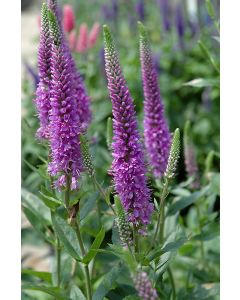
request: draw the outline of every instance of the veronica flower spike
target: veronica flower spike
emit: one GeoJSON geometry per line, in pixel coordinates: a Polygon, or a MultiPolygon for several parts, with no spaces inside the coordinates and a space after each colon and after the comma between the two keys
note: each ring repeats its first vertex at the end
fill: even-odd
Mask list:
{"type": "Polygon", "coordinates": [[[80,143],[79,139],[80,129],[80,120],[77,107],[75,83],[71,66],[71,60],[65,48],[64,41],[62,37],[61,29],[59,27],[57,19],[53,12],[49,11],[48,12],[50,32],[52,38],[51,57],[51,74],[52,78],[51,89],[51,96],[50,100],[51,108],[49,115],[50,122],[49,129],[51,152],[51,161],[48,169],[51,176],[57,176],[56,187],[58,187],[70,185],[72,190],[77,188],[77,181],[83,168],[80,150],[80,143]]]}
{"type": "Polygon", "coordinates": [[[144,162],[144,156],[142,146],[140,142],[140,136],[137,127],[136,113],[135,113],[133,101],[130,94],[119,63],[118,57],[112,37],[108,27],[104,24],[105,62],[105,67],[108,84],[109,94],[112,102],[113,122],[113,140],[112,147],[113,155],[112,172],[116,191],[119,195],[121,202],[130,222],[139,229],[143,226],[149,223],[150,217],[153,210],[153,206],[150,202],[150,192],[147,186],[147,180],[145,176],[146,170],[144,162]]]}
{"type": "Polygon", "coordinates": [[[34,100],[36,107],[40,123],[40,127],[35,135],[40,139],[48,139],[48,127],[49,119],[48,114],[50,107],[50,85],[51,79],[50,68],[51,46],[51,41],[48,20],[48,16],[47,14],[48,10],[46,4],[43,4],[41,14],[41,21],[40,40],[38,52],[38,61],[39,77],[39,81],[36,92],[36,99],[34,100]]]}
{"type": "Polygon", "coordinates": [[[64,34],[64,30],[62,20],[62,12],[60,7],[58,4],[57,0],[48,0],[48,8],[52,11],[56,17],[61,35],[62,42],[65,49],[66,54],[67,54],[71,64],[71,71],[74,77],[76,91],[77,97],[76,99],[78,108],[78,112],[80,117],[81,129],[84,132],[87,128],[91,120],[90,99],[90,98],[87,94],[83,80],[81,75],[77,69],[76,65],[72,56],[69,45],[66,38],[64,34]]]}
{"type": "Polygon", "coordinates": [[[161,177],[165,172],[167,165],[171,142],[171,138],[167,122],[164,115],[164,108],[158,84],[157,72],[154,66],[150,45],[145,27],[139,21],[140,43],[140,53],[142,77],[144,96],[144,136],[145,144],[150,164],[153,170],[153,173],[156,178],[161,177]]]}

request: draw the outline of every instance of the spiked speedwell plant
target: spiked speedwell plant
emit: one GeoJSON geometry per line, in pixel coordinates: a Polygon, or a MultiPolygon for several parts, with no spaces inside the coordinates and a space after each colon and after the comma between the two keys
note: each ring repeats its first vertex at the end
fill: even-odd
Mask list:
{"type": "MultiPolygon", "coordinates": [[[[209,258],[214,256],[212,248],[207,244],[211,239],[207,228],[213,228],[213,232],[217,231],[214,201],[217,196],[217,173],[213,169],[213,158],[216,159],[216,153],[210,153],[206,161],[206,178],[204,187],[200,186],[200,171],[196,169],[195,158],[189,150],[191,143],[188,122],[185,128],[182,148],[182,121],[171,135],[169,128],[175,128],[166,118],[163,102],[165,86],[161,84],[161,95],[150,43],[150,36],[142,23],[138,22],[140,52],[137,56],[139,75],[139,86],[144,97],[138,99],[130,84],[137,82],[136,77],[132,78],[122,62],[122,47],[116,47],[115,43],[120,36],[114,35],[107,25],[103,26],[104,64],[107,86],[100,87],[106,92],[102,100],[111,111],[105,118],[104,126],[106,141],[102,140],[101,127],[96,124],[95,116],[103,121],[100,110],[90,111],[90,101],[85,84],[92,90],[92,78],[88,81],[88,74],[82,77],[77,67],[83,65],[73,55],[63,28],[63,17],[61,9],[56,0],[48,0],[42,7],[40,36],[38,56],[39,80],[34,101],[39,122],[39,128],[36,135],[44,150],[38,158],[42,165],[36,166],[27,161],[27,166],[34,171],[34,181],[39,174],[40,180],[35,194],[23,189],[23,212],[38,234],[39,240],[43,239],[53,259],[51,273],[28,269],[23,269],[23,299],[28,299],[91,300],[135,300],[139,299],[154,300],[190,300],[217,299],[212,297],[215,288],[214,265],[209,258]],[[187,175],[187,181],[179,183],[182,179],[180,172],[183,161],[181,148],[184,150],[187,175]],[[179,278],[179,265],[184,265],[186,282],[179,278]],[[198,284],[201,276],[208,276],[207,286],[198,284]],[[138,111],[144,115],[142,125],[138,119],[138,111]],[[186,219],[184,213],[189,209],[190,212],[186,219]],[[190,263],[194,264],[194,270],[190,270],[190,263]],[[107,91],[111,101],[106,99],[107,91]],[[37,291],[44,293],[38,297],[37,291]],[[198,186],[193,179],[198,179],[198,186]]],[[[174,113],[174,108],[166,101],[169,114],[174,113]]],[[[118,8],[118,1],[113,1],[113,6],[118,8]]],[[[92,61],[85,56],[88,65],[92,61]]],[[[165,29],[170,32],[170,24],[165,29]]]]}

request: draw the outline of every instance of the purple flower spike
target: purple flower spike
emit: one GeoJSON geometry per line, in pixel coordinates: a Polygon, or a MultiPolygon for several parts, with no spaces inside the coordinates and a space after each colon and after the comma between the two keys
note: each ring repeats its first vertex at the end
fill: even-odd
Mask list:
{"type": "Polygon", "coordinates": [[[113,153],[112,174],[114,178],[115,187],[124,208],[127,213],[129,221],[133,223],[138,228],[149,223],[150,216],[153,210],[153,206],[150,202],[150,192],[147,186],[147,181],[145,175],[146,171],[142,146],[140,142],[140,136],[137,127],[136,115],[133,102],[121,70],[115,46],[108,27],[104,25],[105,59],[105,67],[108,83],[109,94],[112,102],[113,120],[113,141],[112,145],[113,153]]]}
{"type": "Polygon", "coordinates": [[[141,297],[141,299],[148,300],[154,300],[158,299],[158,296],[156,290],[153,286],[152,283],[148,277],[147,273],[145,272],[139,271],[141,272],[138,272],[136,277],[133,280],[135,285],[135,289],[137,290],[139,297],[141,297]]]}
{"type": "Polygon", "coordinates": [[[49,121],[48,114],[50,107],[50,87],[51,79],[50,68],[51,46],[51,41],[48,20],[48,11],[47,6],[43,3],[42,9],[41,16],[42,14],[41,23],[40,42],[39,46],[38,55],[39,80],[38,86],[36,92],[36,99],[34,100],[36,107],[40,123],[40,127],[35,135],[40,139],[48,139],[48,125],[49,121]]]}
{"type": "Polygon", "coordinates": [[[31,77],[34,83],[35,88],[37,89],[39,82],[39,76],[38,74],[33,67],[26,62],[25,61],[24,65],[27,71],[31,77]]]}
{"type": "Polygon", "coordinates": [[[76,87],[77,102],[78,112],[80,120],[81,127],[81,131],[84,132],[86,131],[88,126],[91,122],[92,116],[90,108],[90,97],[87,95],[83,80],[80,74],[76,68],[74,63],[73,71],[74,70],[75,87],[76,87]]]}
{"type": "Polygon", "coordinates": [[[138,0],[138,1],[135,6],[135,9],[137,13],[138,17],[140,21],[144,21],[145,17],[145,7],[144,0],[138,0]]]}
{"type": "Polygon", "coordinates": [[[164,114],[164,107],[161,98],[158,83],[157,73],[154,67],[150,46],[145,28],[142,23],[139,22],[140,42],[140,53],[142,74],[142,78],[144,94],[144,138],[150,164],[153,169],[153,173],[155,177],[161,177],[165,172],[167,165],[171,142],[171,138],[168,126],[164,114]]]}
{"type": "Polygon", "coordinates": [[[165,32],[169,32],[171,28],[171,8],[170,1],[168,0],[157,0],[157,4],[159,5],[162,17],[162,21],[164,29],[165,32]]]}
{"type": "Polygon", "coordinates": [[[65,37],[62,22],[62,12],[59,6],[58,5],[57,0],[48,0],[48,3],[49,7],[54,13],[57,19],[59,27],[59,29],[61,33],[63,41],[63,45],[71,63],[71,67],[73,76],[74,78],[76,91],[78,112],[80,117],[81,129],[81,131],[85,132],[92,118],[92,116],[90,108],[90,98],[87,94],[82,77],[77,68],[71,53],[71,51],[66,38],[65,37]]]}
{"type": "Polygon", "coordinates": [[[185,22],[184,18],[183,9],[181,3],[180,3],[177,5],[175,17],[175,22],[178,35],[180,39],[180,40],[184,37],[185,31],[185,22]]]}
{"type": "Polygon", "coordinates": [[[51,75],[52,79],[51,86],[51,95],[50,99],[51,109],[49,112],[49,137],[51,148],[51,156],[52,160],[49,164],[49,168],[48,169],[51,176],[59,176],[55,184],[57,188],[67,185],[67,177],[71,178],[71,189],[77,189],[77,181],[83,168],[80,150],[79,133],[80,135],[80,120],[77,107],[75,83],[72,71],[71,60],[64,44],[64,41],[55,15],[50,10],[48,12],[50,32],[52,40],[51,49],[51,75]]]}

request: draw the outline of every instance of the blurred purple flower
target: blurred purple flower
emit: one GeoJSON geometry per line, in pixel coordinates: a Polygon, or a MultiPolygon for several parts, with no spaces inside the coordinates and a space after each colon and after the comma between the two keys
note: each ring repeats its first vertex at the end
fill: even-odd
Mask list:
{"type": "Polygon", "coordinates": [[[158,4],[160,8],[160,12],[162,17],[163,27],[166,32],[170,31],[171,27],[171,10],[170,1],[168,0],[157,0],[157,4],[158,4]]]}
{"type": "Polygon", "coordinates": [[[183,8],[181,3],[179,3],[176,8],[175,18],[175,22],[178,35],[181,40],[184,36],[185,30],[185,22],[183,12],[183,8]]]}
{"type": "Polygon", "coordinates": [[[207,89],[206,87],[202,94],[202,102],[204,109],[208,112],[210,112],[212,108],[212,102],[210,96],[211,91],[211,87],[207,87],[207,89]]]}
{"type": "Polygon", "coordinates": [[[171,143],[171,138],[167,122],[164,115],[164,108],[159,89],[157,74],[153,64],[152,55],[150,45],[145,27],[139,21],[140,43],[140,53],[142,77],[144,96],[144,138],[150,164],[153,169],[153,173],[155,177],[161,177],[164,173],[167,167],[168,159],[171,143]]]}
{"type": "Polygon", "coordinates": [[[138,0],[138,1],[135,6],[135,9],[137,13],[138,17],[138,18],[140,21],[144,21],[145,17],[145,9],[144,0],[138,0]]]}
{"type": "Polygon", "coordinates": [[[188,23],[189,26],[191,31],[192,36],[195,36],[198,32],[199,31],[199,27],[197,22],[193,20],[189,20],[188,23]]]}
{"type": "Polygon", "coordinates": [[[105,21],[109,21],[109,20],[113,21],[117,21],[116,20],[118,16],[119,8],[119,1],[117,0],[112,0],[110,5],[106,4],[103,4],[101,9],[103,16],[105,20],[105,21]]]}
{"type": "Polygon", "coordinates": [[[34,71],[36,70],[26,62],[24,62],[24,65],[27,71],[32,78],[34,83],[35,89],[37,89],[38,84],[40,80],[39,76],[37,72],[38,71],[34,71]]]}
{"type": "Polygon", "coordinates": [[[187,121],[184,128],[184,153],[185,163],[185,167],[188,177],[192,177],[193,179],[193,181],[190,186],[193,189],[198,189],[200,186],[199,172],[197,163],[195,151],[194,146],[191,140],[190,133],[190,121],[187,121]]]}
{"type": "Polygon", "coordinates": [[[194,189],[198,189],[200,186],[198,170],[198,167],[195,154],[194,148],[192,144],[189,143],[185,145],[184,150],[185,162],[185,166],[188,176],[188,177],[192,177],[194,178],[193,181],[190,186],[194,189]]]}
{"type": "Polygon", "coordinates": [[[161,57],[159,53],[154,53],[152,56],[153,61],[153,65],[158,74],[160,74],[161,70],[160,61],[160,57],[161,57]]]}
{"type": "Polygon", "coordinates": [[[104,47],[100,48],[99,52],[100,66],[101,71],[104,75],[106,74],[105,71],[105,61],[104,52],[104,48],[102,48],[104,47]]]}
{"type": "Polygon", "coordinates": [[[115,18],[118,16],[119,8],[119,0],[112,0],[112,8],[113,14],[115,18]]]}

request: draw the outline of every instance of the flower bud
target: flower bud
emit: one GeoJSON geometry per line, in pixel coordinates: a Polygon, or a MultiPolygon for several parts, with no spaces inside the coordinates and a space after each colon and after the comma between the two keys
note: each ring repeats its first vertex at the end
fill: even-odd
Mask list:
{"type": "Polygon", "coordinates": [[[126,217],[125,212],[118,197],[115,197],[115,204],[117,213],[116,226],[117,224],[120,240],[122,241],[123,245],[131,245],[133,244],[132,237],[132,231],[129,222],[128,222],[126,217]]]}
{"type": "Polygon", "coordinates": [[[170,179],[174,177],[176,173],[178,161],[180,154],[180,133],[179,128],[177,128],[174,133],[174,134],[171,146],[170,153],[168,160],[167,168],[165,174],[166,178],[170,179]]]}
{"type": "Polygon", "coordinates": [[[92,159],[91,155],[89,151],[89,144],[87,139],[86,136],[82,135],[80,136],[81,150],[81,151],[83,159],[83,163],[86,170],[90,176],[93,176],[95,173],[94,167],[93,166],[92,159]]]}

